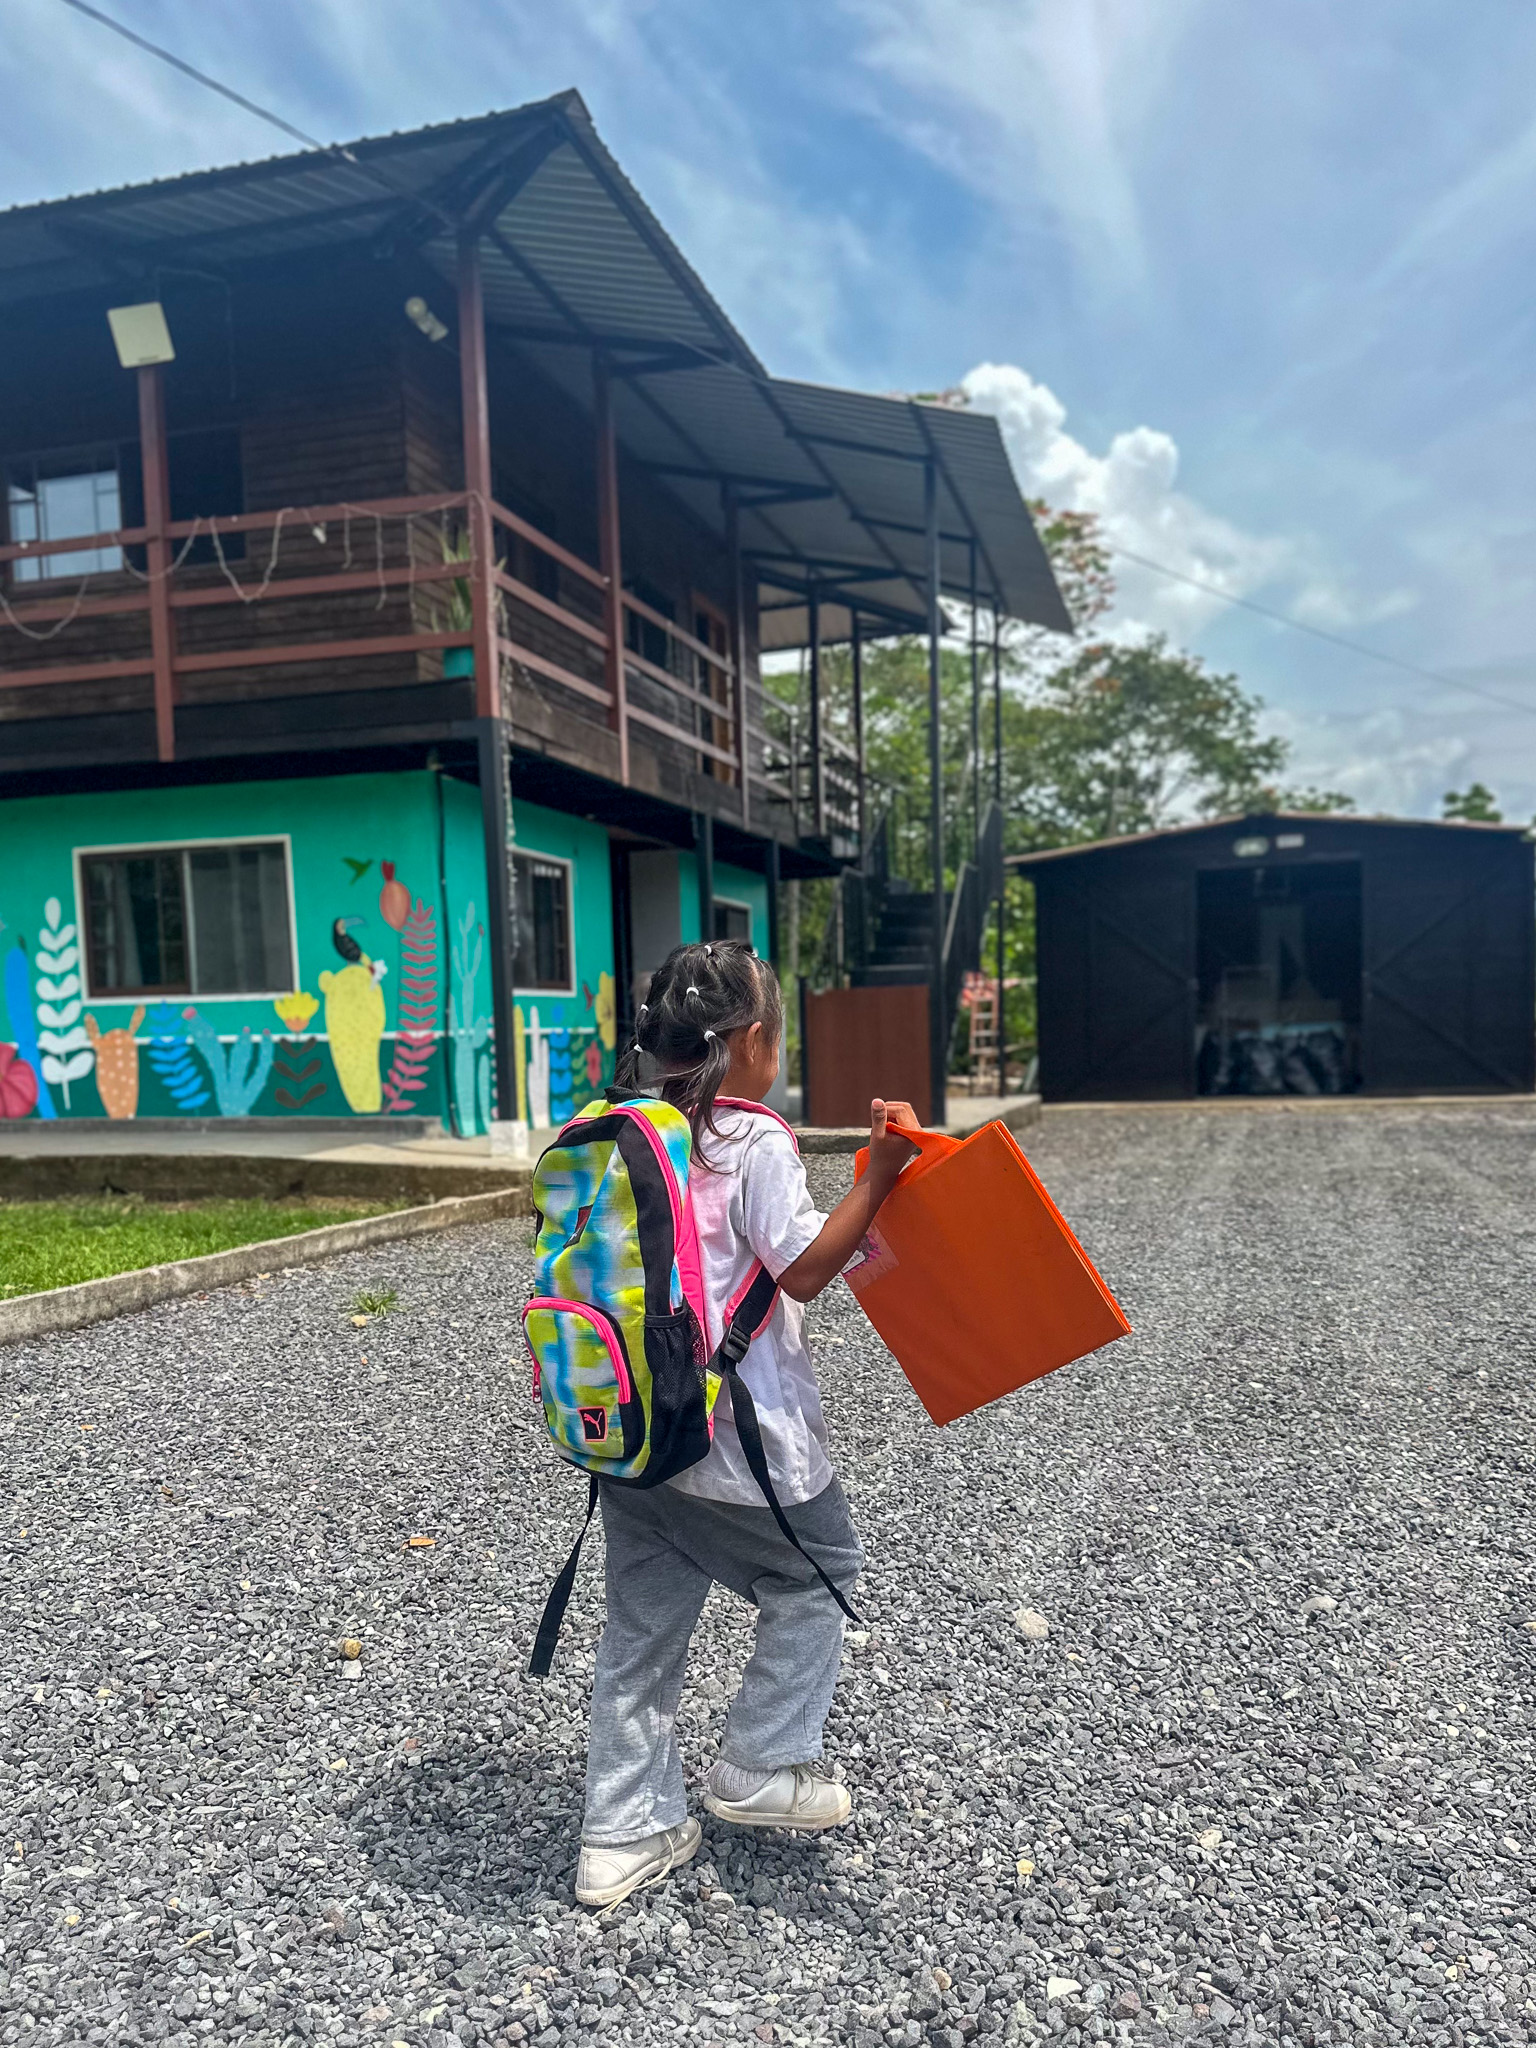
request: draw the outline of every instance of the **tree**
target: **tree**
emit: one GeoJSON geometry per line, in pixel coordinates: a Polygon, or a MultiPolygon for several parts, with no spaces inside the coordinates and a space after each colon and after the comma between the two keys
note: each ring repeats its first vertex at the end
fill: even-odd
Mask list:
{"type": "Polygon", "coordinates": [[[1493,792],[1479,781],[1475,781],[1463,792],[1451,791],[1446,793],[1443,800],[1442,817],[1447,820],[1496,823],[1504,821],[1493,792]]]}

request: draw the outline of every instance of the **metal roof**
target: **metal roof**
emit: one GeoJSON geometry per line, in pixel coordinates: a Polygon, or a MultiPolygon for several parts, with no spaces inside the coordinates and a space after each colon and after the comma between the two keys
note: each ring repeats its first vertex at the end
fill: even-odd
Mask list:
{"type": "Polygon", "coordinates": [[[952,408],[771,379],[602,144],[579,94],[569,92],[515,110],[355,143],[0,212],[0,304],[82,291],[155,290],[156,270],[189,261],[223,270],[355,244],[420,257],[452,282],[459,225],[469,220],[480,232],[486,320],[588,407],[595,349],[615,364],[615,423],[629,457],[655,472],[712,531],[725,532],[724,486],[736,494],[743,547],[776,593],[801,603],[765,612],[769,646],[802,644],[808,593],[826,600],[834,634],[853,603],[888,628],[913,630],[925,619],[924,477],[930,462],[936,474],[942,589],[963,599],[975,584],[981,599],[1015,618],[1069,632],[1071,623],[992,418],[952,408]]]}
{"type": "Polygon", "coordinates": [[[1295,825],[1315,829],[1321,827],[1381,827],[1501,833],[1530,838],[1532,829],[1521,825],[1458,819],[1426,819],[1357,814],[1352,812],[1264,811],[1229,815],[1185,825],[1079,843],[1007,856],[1005,864],[1018,869],[1118,849],[1184,838],[1196,833],[1228,831],[1236,827],[1295,825]]]}

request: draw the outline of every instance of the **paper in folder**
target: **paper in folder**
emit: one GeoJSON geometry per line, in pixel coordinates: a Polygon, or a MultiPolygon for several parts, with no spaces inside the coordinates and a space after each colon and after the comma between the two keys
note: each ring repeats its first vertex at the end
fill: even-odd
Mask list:
{"type": "MultiPolygon", "coordinates": [[[[962,1141],[938,1132],[903,1130],[920,1148],[880,1210],[846,1279],[874,1327],[907,1375],[935,1424],[947,1423],[1129,1333],[1131,1326],[1003,1123],[993,1121],[962,1141]]],[[[861,1178],[867,1166],[867,1150],[858,1156],[856,1173],[861,1178]]]]}

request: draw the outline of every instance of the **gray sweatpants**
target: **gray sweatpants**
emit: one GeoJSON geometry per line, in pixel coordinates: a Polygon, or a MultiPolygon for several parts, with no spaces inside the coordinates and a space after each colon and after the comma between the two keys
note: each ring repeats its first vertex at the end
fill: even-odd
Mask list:
{"type": "MultiPolygon", "coordinates": [[[[712,1583],[725,1585],[759,1609],[755,1645],[726,1722],[720,1754],[729,1763],[765,1770],[818,1758],[839,1666],[844,1617],[803,1557],[784,1539],[768,1509],[700,1499],[663,1485],[645,1491],[604,1485],[600,1494],[606,1542],[606,1624],[596,1656],[582,1841],[594,1845],[624,1844],[680,1823],[686,1816],[686,1796],[675,1721],[690,1640],[712,1583]]],[[[785,1510],[801,1540],[845,1595],[863,1566],[863,1554],[836,1478],[814,1500],[785,1510]]]]}

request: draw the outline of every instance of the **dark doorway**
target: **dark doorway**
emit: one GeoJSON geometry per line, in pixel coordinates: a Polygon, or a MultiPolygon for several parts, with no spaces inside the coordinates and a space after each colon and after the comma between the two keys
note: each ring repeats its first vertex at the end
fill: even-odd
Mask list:
{"type": "Polygon", "coordinates": [[[1198,1093],[1256,1095],[1347,1093],[1359,1089],[1362,986],[1362,888],[1359,862],[1341,861],[1205,870],[1197,875],[1198,1012],[1196,1030],[1196,1072],[1198,1093]]]}

